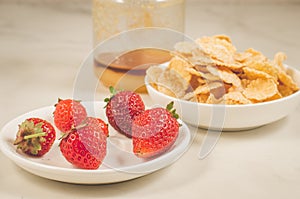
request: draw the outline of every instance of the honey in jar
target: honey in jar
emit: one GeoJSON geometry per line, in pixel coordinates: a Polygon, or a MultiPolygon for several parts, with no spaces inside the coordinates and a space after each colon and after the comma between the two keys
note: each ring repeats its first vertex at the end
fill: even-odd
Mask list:
{"type": "MultiPolygon", "coordinates": [[[[117,35],[122,38],[126,31],[142,28],[145,28],[146,32],[148,27],[163,28],[167,28],[174,31],[184,32],[184,0],[93,0],[93,9],[94,47],[96,48],[105,43],[109,42],[109,38],[114,37],[117,35]]],[[[102,83],[106,86],[114,86],[121,89],[132,90],[139,92],[145,92],[144,80],[145,72],[149,65],[163,63],[170,60],[170,55],[169,50],[171,50],[170,45],[175,45],[175,40],[171,42],[154,35],[145,38],[142,32],[135,37],[128,39],[127,44],[123,44],[118,46],[114,43],[111,44],[113,47],[106,50],[94,51],[94,63],[95,72],[102,83]]],[[[154,31],[150,29],[149,31],[154,31]]]]}

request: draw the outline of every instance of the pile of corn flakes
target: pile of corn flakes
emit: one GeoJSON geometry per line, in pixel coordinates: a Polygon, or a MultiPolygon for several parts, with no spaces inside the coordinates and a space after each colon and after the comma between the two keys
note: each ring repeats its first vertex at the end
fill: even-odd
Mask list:
{"type": "Polygon", "coordinates": [[[171,53],[173,57],[166,68],[159,66],[152,66],[147,71],[147,75],[153,87],[157,89],[158,91],[173,97],[195,102],[213,104],[249,104],[269,101],[281,98],[290,95],[299,90],[299,88],[293,79],[291,72],[282,64],[286,57],[285,53],[279,52],[275,55],[273,60],[270,60],[261,53],[251,48],[248,49],[243,52],[238,52],[232,43],[230,38],[224,35],[218,35],[210,37],[203,37],[196,40],[195,43],[189,42],[183,42],[175,44],[175,51],[171,53]]]}

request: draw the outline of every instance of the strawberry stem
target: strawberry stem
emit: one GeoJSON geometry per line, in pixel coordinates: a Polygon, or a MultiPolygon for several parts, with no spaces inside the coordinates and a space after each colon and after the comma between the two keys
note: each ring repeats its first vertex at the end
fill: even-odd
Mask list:
{"type": "Polygon", "coordinates": [[[65,138],[69,135],[71,131],[67,133],[62,133],[60,138],[57,140],[61,140],[65,138]]]}
{"type": "Polygon", "coordinates": [[[24,138],[25,140],[33,138],[41,137],[46,135],[46,133],[42,132],[44,133],[38,133],[24,136],[24,138]]]}
{"type": "Polygon", "coordinates": [[[117,90],[112,86],[109,87],[110,92],[112,95],[113,97],[117,92],[117,90]]]}
{"type": "Polygon", "coordinates": [[[179,119],[179,115],[176,113],[176,109],[174,107],[174,101],[171,101],[166,107],[166,108],[171,114],[175,119],[179,119]]]}
{"type": "Polygon", "coordinates": [[[106,108],[109,101],[111,100],[111,98],[117,94],[117,90],[112,86],[111,87],[110,85],[109,90],[111,94],[111,96],[104,99],[104,102],[108,103],[104,106],[104,108],[106,108]]]}

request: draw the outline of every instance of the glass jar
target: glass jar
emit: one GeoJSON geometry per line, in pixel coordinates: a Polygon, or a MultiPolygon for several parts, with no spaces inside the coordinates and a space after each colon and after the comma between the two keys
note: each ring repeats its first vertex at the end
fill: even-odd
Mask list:
{"type": "Polygon", "coordinates": [[[165,41],[160,40],[159,36],[156,38],[145,38],[142,34],[148,34],[144,32],[132,35],[127,37],[126,31],[142,28],[145,28],[145,32],[150,27],[161,28],[165,28],[182,33],[184,32],[184,24],[185,0],[93,0],[93,6],[92,15],[93,13],[94,42],[95,52],[94,50],[95,71],[102,83],[106,86],[113,86],[128,90],[134,90],[140,92],[145,92],[145,86],[136,86],[143,83],[147,63],[162,63],[170,60],[170,55],[165,46],[165,41]],[[116,39],[110,39],[119,36],[127,39],[126,44],[116,45],[116,39]],[[101,48],[101,45],[107,46],[107,50],[101,48]],[[144,40],[151,40],[150,45],[144,40]]]}

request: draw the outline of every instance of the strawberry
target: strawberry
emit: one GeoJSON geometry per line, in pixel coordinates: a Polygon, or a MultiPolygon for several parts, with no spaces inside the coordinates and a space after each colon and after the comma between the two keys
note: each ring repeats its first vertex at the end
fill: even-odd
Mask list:
{"type": "Polygon", "coordinates": [[[140,95],[134,92],[130,91],[121,91],[117,92],[113,87],[110,87],[110,91],[113,95],[109,98],[105,98],[105,102],[107,102],[106,109],[106,115],[108,119],[109,124],[117,131],[120,133],[125,135],[130,138],[132,137],[132,131],[131,133],[132,124],[134,117],[135,117],[140,114],[145,110],[145,106],[140,95]]]}
{"type": "Polygon", "coordinates": [[[87,117],[87,113],[86,110],[82,104],[78,101],[70,99],[63,100],[59,99],[57,104],[55,105],[54,118],[54,122],[56,126],[59,130],[63,132],[67,132],[78,125],[80,125],[83,120],[87,117]]]}
{"type": "Polygon", "coordinates": [[[136,156],[143,158],[147,158],[159,155],[168,150],[175,142],[179,132],[179,127],[180,125],[177,120],[178,116],[175,109],[173,109],[173,102],[169,103],[166,108],[153,108],[145,111],[139,115],[135,117],[132,127],[133,145],[133,151],[136,156]]]}
{"type": "Polygon", "coordinates": [[[99,121],[100,126],[103,130],[103,133],[108,137],[109,137],[108,124],[103,121],[102,119],[98,118],[97,119],[98,123],[99,121]]]}
{"type": "Polygon", "coordinates": [[[87,117],[80,126],[78,126],[69,132],[64,135],[60,143],[60,149],[62,153],[66,160],[75,166],[79,168],[86,169],[97,169],[101,164],[106,155],[107,137],[106,133],[108,132],[107,125],[103,125],[99,121],[100,119],[95,118],[91,117],[87,117]]]}
{"type": "Polygon", "coordinates": [[[104,134],[108,137],[109,137],[108,124],[103,121],[102,119],[98,118],[89,118],[89,123],[95,125],[100,125],[100,127],[103,131],[104,134]]]}
{"type": "Polygon", "coordinates": [[[54,142],[56,137],[56,133],[54,128],[50,123],[45,120],[38,118],[31,118],[27,119],[19,125],[19,130],[18,130],[16,138],[13,145],[17,145],[17,148],[29,155],[40,157],[47,153],[51,148],[54,142]]]}

